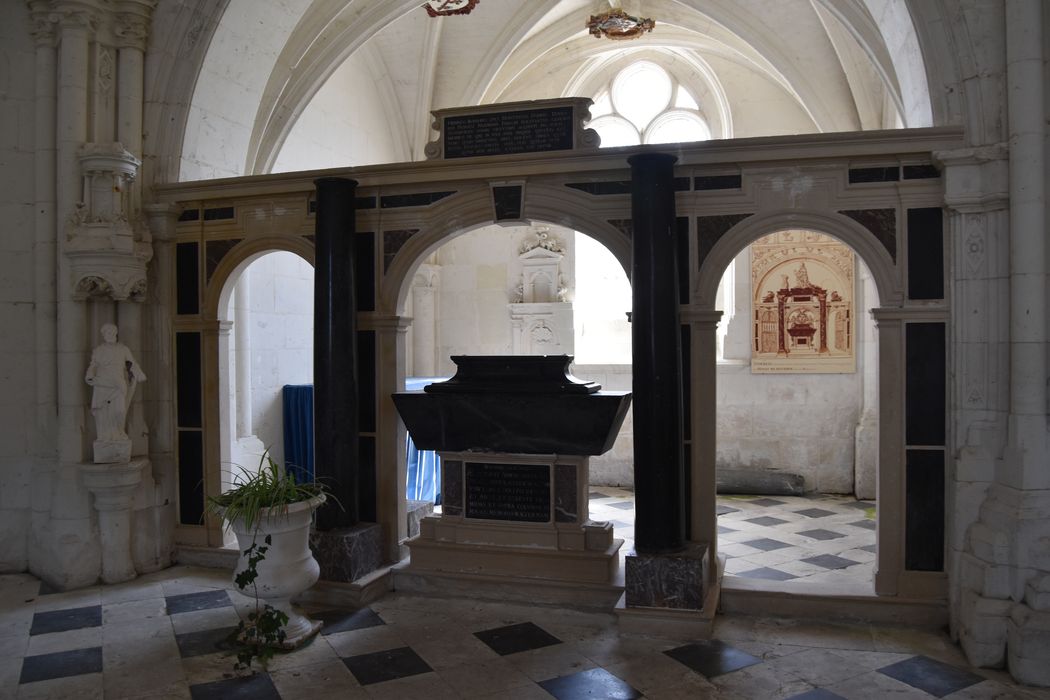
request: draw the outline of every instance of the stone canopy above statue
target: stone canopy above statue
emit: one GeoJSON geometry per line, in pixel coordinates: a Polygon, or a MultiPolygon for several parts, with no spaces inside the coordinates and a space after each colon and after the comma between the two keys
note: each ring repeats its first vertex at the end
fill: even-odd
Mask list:
{"type": "Polygon", "coordinates": [[[602,392],[596,383],[579,381],[567,372],[573,357],[567,355],[548,356],[453,356],[458,372],[451,380],[429,385],[420,392],[400,392],[393,395],[394,402],[417,446],[426,450],[499,452],[529,454],[599,455],[611,449],[630,403],[630,392],[602,392]]]}

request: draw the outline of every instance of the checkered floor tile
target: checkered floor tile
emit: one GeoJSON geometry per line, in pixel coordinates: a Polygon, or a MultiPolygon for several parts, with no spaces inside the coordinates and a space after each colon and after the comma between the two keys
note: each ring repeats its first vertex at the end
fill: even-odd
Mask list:
{"type": "MultiPolygon", "coordinates": [[[[49,591],[29,574],[0,575],[0,697],[140,699],[146,696],[197,700],[396,699],[482,698],[500,700],[552,697],[563,700],[704,697],[834,700],[838,698],[1007,698],[1047,700],[1047,692],[1014,685],[1004,673],[968,668],[960,651],[942,633],[867,625],[822,624],[721,615],[715,621],[714,639],[689,643],[659,638],[621,635],[614,615],[529,605],[392,593],[360,610],[308,607],[305,612],[326,622],[325,632],[294,653],[277,653],[266,670],[235,671],[228,639],[233,623],[252,606],[233,586],[228,572],[179,566],[117,586],[98,586],[70,592],[49,591]]],[[[765,557],[794,547],[761,549],[743,543],[762,540],[742,527],[747,537],[735,543],[765,557]]],[[[765,507],[798,508],[798,504],[756,507],[740,502],[739,513],[765,507]]],[[[769,565],[758,576],[792,576],[769,565]]],[[[799,528],[812,520],[797,515],[799,528]]]]}

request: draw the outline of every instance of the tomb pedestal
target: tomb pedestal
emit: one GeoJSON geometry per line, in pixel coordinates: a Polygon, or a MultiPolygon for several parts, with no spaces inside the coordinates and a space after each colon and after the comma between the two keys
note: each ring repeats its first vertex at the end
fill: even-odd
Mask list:
{"type": "Polygon", "coordinates": [[[539,356],[453,357],[459,371],[450,381],[428,385],[423,391],[394,394],[394,401],[419,449],[436,449],[442,457],[442,514],[422,519],[419,535],[406,542],[412,555],[407,571],[590,584],[611,584],[618,572],[620,540],[614,538],[611,524],[590,522],[588,507],[588,457],[610,450],[630,402],[630,393],[601,391],[598,385],[579,381],[567,374],[571,356],[539,356]]]}

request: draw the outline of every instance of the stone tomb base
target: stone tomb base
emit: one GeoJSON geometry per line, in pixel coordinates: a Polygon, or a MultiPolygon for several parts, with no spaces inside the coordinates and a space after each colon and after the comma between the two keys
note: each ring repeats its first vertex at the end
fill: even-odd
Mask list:
{"type": "Polygon", "coordinates": [[[612,583],[619,567],[618,552],[623,540],[614,538],[611,524],[590,522],[587,505],[588,457],[579,456],[527,455],[442,452],[442,515],[423,518],[419,536],[406,542],[412,555],[407,571],[504,577],[569,582],[604,584],[612,583]]]}

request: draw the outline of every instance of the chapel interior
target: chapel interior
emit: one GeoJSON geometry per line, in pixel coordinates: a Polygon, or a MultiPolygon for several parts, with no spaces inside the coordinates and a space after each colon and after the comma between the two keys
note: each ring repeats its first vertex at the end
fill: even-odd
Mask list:
{"type": "Polygon", "coordinates": [[[0,697],[272,697],[711,698],[1050,697],[1050,250],[1047,245],[1050,6],[1039,0],[13,0],[0,4],[0,209],[5,215],[0,281],[5,370],[0,373],[0,697]],[[301,647],[247,670],[233,668],[227,636],[252,608],[232,577],[242,546],[208,503],[257,472],[269,457],[300,479],[331,486],[309,536],[320,579],[295,593],[296,608],[323,624],[301,647]]]}

